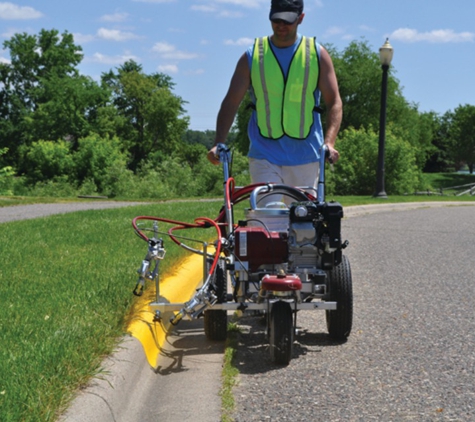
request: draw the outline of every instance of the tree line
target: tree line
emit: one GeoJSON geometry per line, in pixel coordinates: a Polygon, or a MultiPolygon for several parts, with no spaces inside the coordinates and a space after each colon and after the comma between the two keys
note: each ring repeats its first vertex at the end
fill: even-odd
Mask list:
{"type": "MultiPolygon", "coordinates": [[[[113,197],[146,198],[160,198],[174,196],[199,196],[219,193],[223,187],[220,170],[207,162],[205,156],[214,139],[214,131],[189,131],[189,119],[186,113],[186,101],[173,92],[174,83],[171,77],[162,73],[146,74],[140,64],[132,60],[101,75],[100,82],[79,73],[78,66],[83,59],[82,48],[74,42],[73,34],[43,29],[36,35],[21,33],[4,42],[3,47],[10,52],[11,63],[0,63],[0,194],[50,196],[65,196],[96,193],[113,197]]],[[[386,181],[386,192],[393,194],[424,188],[423,171],[452,171],[467,164],[472,172],[475,161],[475,106],[463,105],[441,116],[434,113],[422,113],[404,98],[400,84],[391,68],[388,86],[386,181]]],[[[337,170],[330,180],[330,189],[337,194],[371,194],[374,188],[376,165],[381,73],[378,56],[365,41],[353,41],[342,52],[326,45],[333,58],[344,106],[344,115],[337,148],[343,153],[337,170]]],[[[245,101],[239,110],[235,125],[228,141],[235,147],[233,172],[238,184],[248,184],[246,156],[248,146],[247,125],[250,112],[245,101]]]]}

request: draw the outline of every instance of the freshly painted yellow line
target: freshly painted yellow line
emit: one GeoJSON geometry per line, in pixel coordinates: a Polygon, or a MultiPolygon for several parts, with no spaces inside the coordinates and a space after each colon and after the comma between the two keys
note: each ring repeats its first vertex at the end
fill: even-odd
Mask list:
{"type": "MultiPolygon", "coordinates": [[[[131,322],[127,330],[130,334],[141,342],[149,364],[155,369],[158,357],[166,338],[166,335],[171,325],[169,321],[170,315],[163,315],[162,322],[153,322],[154,312],[149,308],[149,303],[155,301],[155,288],[153,285],[153,289],[148,289],[137,305],[131,322]]],[[[172,276],[166,277],[160,280],[160,296],[170,303],[184,303],[190,299],[198,286],[202,283],[203,275],[203,257],[198,255],[192,255],[180,264],[179,268],[172,276]]]]}

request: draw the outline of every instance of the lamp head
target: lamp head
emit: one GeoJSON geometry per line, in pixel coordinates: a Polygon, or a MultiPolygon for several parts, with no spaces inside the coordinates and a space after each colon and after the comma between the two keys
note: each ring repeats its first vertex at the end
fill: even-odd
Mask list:
{"type": "Polygon", "coordinates": [[[389,42],[389,40],[387,37],[386,41],[382,47],[380,47],[379,51],[381,64],[384,66],[389,66],[391,63],[393,56],[393,48],[389,42]]]}

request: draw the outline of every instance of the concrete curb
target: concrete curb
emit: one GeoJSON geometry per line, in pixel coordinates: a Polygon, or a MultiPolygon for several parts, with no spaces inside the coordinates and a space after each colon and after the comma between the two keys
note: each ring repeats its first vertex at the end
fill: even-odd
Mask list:
{"type": "Polygon", "coordinates": [[[142,346],[139,341],[127,335],[118,346],[115,353],[103,362],[103,372],[92,380],[85,390],[80,391],[76,398],[65,414],[58,421],[81,422],[117,422],[119,416],[124,410],[132,405],[134,394],[141,390],[140,381],[144,371],[151,371],[142,346]]]}

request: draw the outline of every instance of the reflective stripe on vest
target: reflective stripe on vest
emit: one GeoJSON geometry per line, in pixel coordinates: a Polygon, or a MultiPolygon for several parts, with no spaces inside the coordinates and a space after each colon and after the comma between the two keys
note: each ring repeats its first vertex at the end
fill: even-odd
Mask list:
{"type": "Polygon", "coordinates": [[[278,139],[285,135],[298,139],[307,139],[314,121],[314,114],[315,102],[314,93],[318,86],[319,67],[318,58],[314,38],[303,37],[291,61],[286,79],[270,45],[268,37],[256,39],[254,48],[251,72],[251,81],[256,101],[255,107],[257,115],[257,122],[261,135],[267,138],[278,139]]]}

